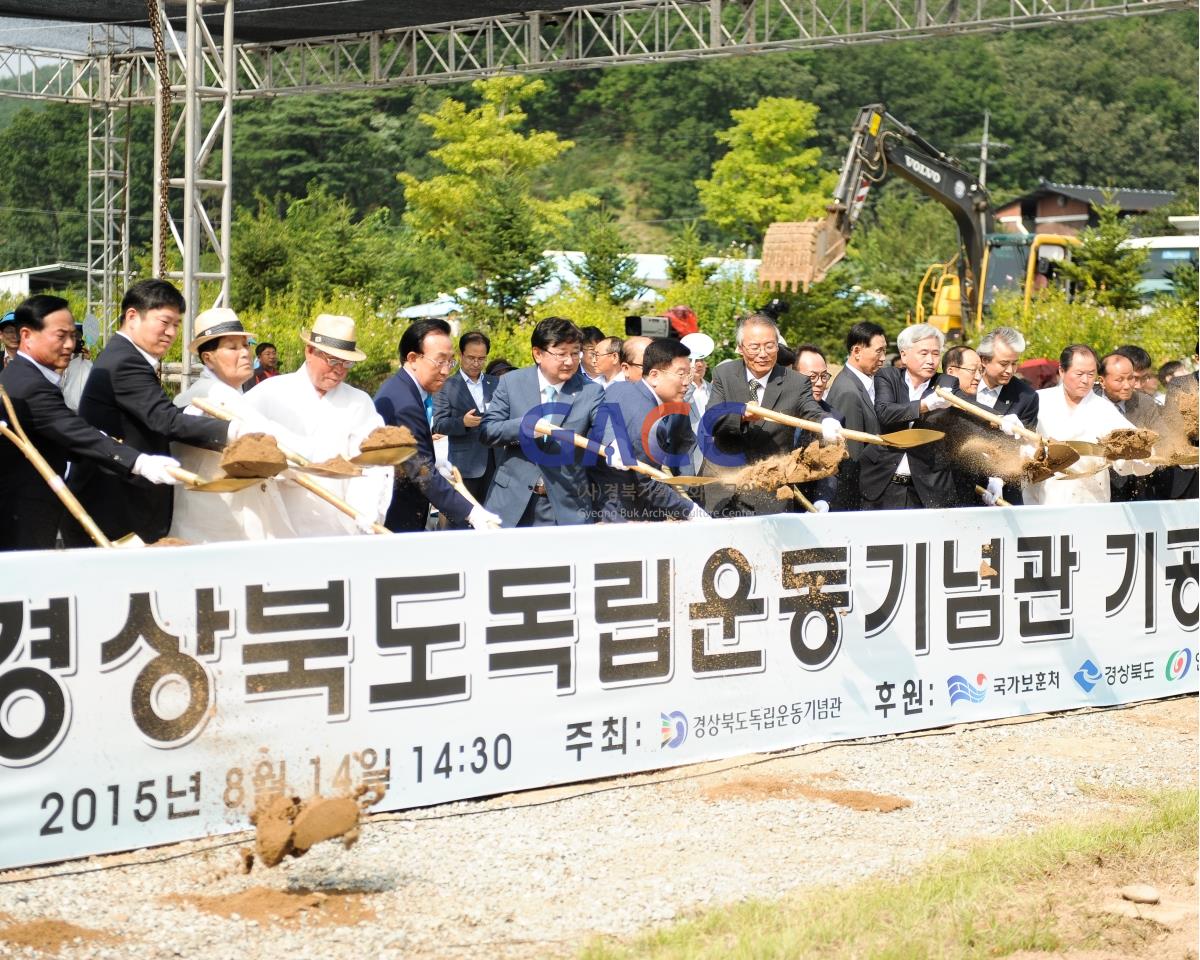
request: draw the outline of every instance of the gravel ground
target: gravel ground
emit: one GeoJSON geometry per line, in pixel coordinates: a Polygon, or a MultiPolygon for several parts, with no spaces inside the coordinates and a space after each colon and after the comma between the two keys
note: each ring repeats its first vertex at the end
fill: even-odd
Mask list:
{"type": "Polygon", "coordinates": [[[593,934],[627,935],[703,907],[753,897],[775,897],[798,887],[849,882],[876,872],[899,879],[917,862],[981,839],[1029,832],[1051,822],[1107,814],[1120,809],[1122,791],[1193,786],[1197,776],[1197,699],[1191,696],[1130,707],[1030,718],[706,764],[678,770],[370,818],[353,849],[330,843],[272,870],[240,873],[236,845],[214,840],[0,875],[0,957],[43,955],[37,947],[57,947],[60,958],[328,958],[539,957],[571,955],[593,934]]]}

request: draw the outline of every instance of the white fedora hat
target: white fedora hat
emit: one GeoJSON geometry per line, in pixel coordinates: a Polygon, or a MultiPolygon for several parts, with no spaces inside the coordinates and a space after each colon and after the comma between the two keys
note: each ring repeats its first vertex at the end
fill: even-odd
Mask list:
{"type": "Polygon", "coordinates": [[[342,359],[357,362],[367,360],[367,355],[356,349],[356,329],[355,322],[351,317],[326,314],[321,314],[316,317],[310,330],[302,330],[300,336],[305,343],[330,355],[342,359]]]}

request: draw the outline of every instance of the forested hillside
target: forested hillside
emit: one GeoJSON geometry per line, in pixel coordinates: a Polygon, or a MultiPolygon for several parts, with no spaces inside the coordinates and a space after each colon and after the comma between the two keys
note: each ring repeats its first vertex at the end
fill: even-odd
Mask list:
{"type": "MultiPolygon", "coordinates": [[[[817,105],[814,139],[823,169],[839,167],[850,124],[860,106],[877,100],[935,144],[974,166],[985,110],[991,113],[991,137],[1009,146],[993,150],[988,185],[999,199],[1028,189],[1041,180],[1179,190],[1179,209],[1195,208],[1197,137],[1197,17],[1191,12],[1003,34],[647,66],[547,74],[545,91],[525,104],[528,128],[552,132],[575,144],[541,169],[533,190],[545,199],[582,191],[602,200],[629,250],[661,251],[690,222],[713,251],[733,238],[702,218],[695,182],[708,176],[725,148],[714,135],[731,126],[730,110],[753,106],[763,97],[792,97],[817,105]]],[[[373,242],[402,241],[405,192],[397,173],[423,180],[439,172],[431,129],[419,119],[448,97],[478,105],[478,93],[466,84],[240,103],[236,109],[235,160],[236,201],[245,223],[262,226],[319,185],[318,204],[347,230],[367,216],[373,242]]],[[[52,104],[0,117],[0,268],[86,256],[86,111],[52,104]]],[[[873,200],[867,226],[856,239],[862,251],[875,247],[882,266],[889,256],[925,261],[923,248],[952,236],[950,221],[902,186],[890,186],[873,200]]],[[[410,250],[377,263],[392,273],[389,293],[416,298],[455,281],[453,266],[410,250]]],[[[134,239],[144,244],[150,233],[151,113],[137,110],[132,154],[134,239]]],[[[568,225],[553,240],[565,245],[579,238],[568,225]]]]}

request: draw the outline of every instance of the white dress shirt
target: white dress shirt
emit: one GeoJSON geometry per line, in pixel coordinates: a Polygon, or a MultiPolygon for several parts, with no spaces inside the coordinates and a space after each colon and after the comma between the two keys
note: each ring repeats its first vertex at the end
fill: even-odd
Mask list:
{"type": "Polygon", "coordinates": [[[850,371],[860,381],[866,390],[872,405],[875,401],[875,391],[874,378],[864,373],[847,360],[844,369],[850,371]]]}
{"type": "MultiPolygon", "coordinates": [[[[368,394],[343,382],[323,395],[315,389],[303,364],[297,371],[266,379],[243,397],[244,406],[282,428],[280,443],[312,461],[319,462],[339,455],[348,459],[358,454],[364,438],[384,423],[368,394]]],[[[290,524],[299,536],[327,536],[359,533],[352,519],[294,483],[280,484],[290,524]]],[[[312,479],[354,507],[360,514],[381,521],[391,500],[393,469],[389,467],[367,467],[361,477],[343,480],[320,477],[312,479]]]]}
{"type": "Polygon", "coordinates": [[[992,388],[987,385],[986,382],[981,381],[976,395],[976,399],[978,403],[992,410],[998,401],[999,394],[1003,388],[1003,385],[992,388]]]}
{"type": "MultiPolygon", "coordinates": [[[[929,381],[924,381],[919,384],[914,385],[909,372],[905,371],[904,376],[904,380],[908,388],[910,402],[920,400],[928,387],[929,381]]],[[[893,472],[897,475],[911,475],[911,470],[908,459],[907,454],[905,454],[893,472]]]]}
{"type": "Polygon", "coordinates": [[[160,372],[161,359],[150,354],[139,346],[129,335],[122,331],[117,331],[117,335],[122,337],[129,341],[154,370],[156,375],[160,372]]]}
{"type": "Polygon", "coordinates": [[[471,380],[464,371],[460,370],[460,375],[464,381],[472,398],[475,411],[481,415],[486,411],[486,404],[484,396],[484,386],[482,382],[482,374],[477,380],[471,380]]]}
{"type": "MultiPolygon", "coordinates": [[[[1090,392],[1076,405],[1069,404],[1061,385],[1038,391],[1039,403],[1038,434],[1061,441],[1074,440],[1096,442],[1103,436],[1116,429],[1133,429],[1133,425],[1105,398],[1090,392]]],[[[1106,503],[1110,501],[1109,470],[1102,469],[1090,476],[1079,477],[1105,465],[1104,458],[1083,455],[1064,475],[1057,475],[1041,483],[1023,485],[1023,498],[1026,504],[1045,504],[1106,503]]],[[[1118,473],[1127,474],[1135,472],[1128,463],[1123,463],[1118,473]]]]}
{"type": "Polygon", "coordinates": [[[17,355],[35,366],[50,383],[57,387],[61,387],[62,376],[52,369],[45,366],[38,362],[32,356],[20,350],[17,355]]]}

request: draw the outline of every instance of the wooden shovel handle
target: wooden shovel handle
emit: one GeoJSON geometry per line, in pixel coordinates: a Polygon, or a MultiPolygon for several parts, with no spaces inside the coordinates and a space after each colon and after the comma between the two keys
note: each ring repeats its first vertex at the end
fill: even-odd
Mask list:
{"type": "Polygon", "coordinates": [[[812,502],[807,498],[797,489],[793,488],[793,494],[799,501],[804,508],[806,512],[813,513],[817,513],[818,512],[812,502]]]}
{"type": "MultiPolygon", "coordinates": [[[[995,505],[1002,506],[1011,506],[1011,503],[998,496],[995,501],[995,505]]],[[[981,496],[987,492],[985,488],[979,485],[975,485],[975,492],[981,496]]]]}
{"type": "MultiPolygon", "coordinates": [[[[954,394],[948,389],[944,387],[935,387],[935,393],[953,406],[962,411],[975,416],[997,427],[1001,425],[1003,418],[995,413],[985,410],[954,394]]],[[[1045,442],[1045,438],[1021,425],[1016,431],[1020,436],[1040,446],[1045,442]]]]}
{"type": "MultiPolygon", "coordinates": [[[[789,426],[815,433],[823,433],[823,429],[820,423],[801,419],[766,408],[754,403],[747,403],[745,407],[746,413],[789,426]]],[[[888,445],[887,441],[877,435],[843,428],[841,434],[843,438],[860,442],[881,445],[888,445]]]]}
{"type": "MultiPolygon", "coordinates": [[[[540,435],[550,437],[555,432],[569,432],[573,443],[577,448],[590,451],[602,460],[606,460],[606,454],[603,446],[583,436],[556,426],[535,425],[535,431],[540,435]]],[[[668,479],[670,475],[649,465],[635,461],[630,467],[631,470],[658,480],[668,479]]]]}

